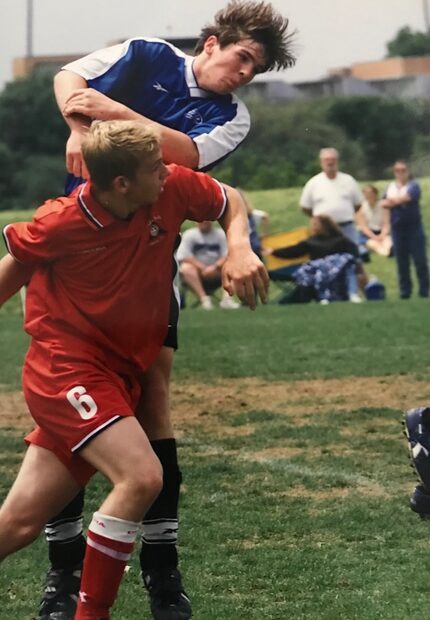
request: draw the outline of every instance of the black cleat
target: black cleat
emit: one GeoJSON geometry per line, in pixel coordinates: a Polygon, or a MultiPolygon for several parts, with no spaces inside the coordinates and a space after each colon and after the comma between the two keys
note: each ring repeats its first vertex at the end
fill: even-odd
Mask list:
{"type": "Polygon", "coordinates": [[[76,610],[79,592],[81,575],[81,566],[74,569],[56,569],[50,568],[47,574],[44,589],[44,595],[40,604],[39,611],[39,618],[42,620],[73,620],[76,610]]]}
{"type": "Polygon", "coordinates": [[[182,584],[181,575],[177,569],[152,570],[142,574],[145,586],[149,594],[151,611],[154,620],[188,620],[192,614],[192,610],[190,601],[183,588],[182,584]]]}
{"type": "Polygon", "coordinates": [[[422,408],[411,409],[405,413],[405,432],[408,442],[411,460],[420,480],[427,491],[430,492],[430,432],[425,423],[426,419],[430,412],[429,408],[420,407],[422,408]]]}
{"type": "Polygon", "coordinates": [[[426,488],[422,485],[418,485],[415,489],[410,499],[410,506],[413,511],[419,514],[420,517],[427,520],[430,519],[430,494],[426,488]]]}

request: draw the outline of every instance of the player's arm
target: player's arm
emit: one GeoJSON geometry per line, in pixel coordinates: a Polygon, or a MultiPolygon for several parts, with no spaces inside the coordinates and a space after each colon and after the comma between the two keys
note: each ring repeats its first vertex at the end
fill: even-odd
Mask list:
{"type": "Polygon", "coordinates": [[[16,293],[30,280],[33,269],[27,265],[21,264],[9,254],[8,254],[0,260],[0,306],[2,305],[16,293]]]}
{"type": "Polygon", "coordinates": [[[61,71],[54,77],[54,91],[58,107],[66,122],[70,129],[70,135],[66,145],[66,165],[68,172],[77,177],[88,178],[88,172],[82,157],[81,148],[82,142],[91,124],[91,119],[88,115],[76,113],[68,114],[65,111],[66,102],[73,92],[87,88],[87,83],[85,79],[75,73],[68,71],[61,71]]]}
{"type": "Polygon", "coordinates": [[[223,286],[231,296],[235,293],[254,311],[256,305],[256,291],[263,303],[266,303],[269,284],[269,278],[263,263],[252,250],[250,245],[248,221],[246,207],[240,194],[234,188],[223,185],[226,191],[227,201],[226,207],[219,221],[226,234],[228,251],[228,255],[223,267],[222,274],[223,286]]]}
{"type": "Polygon", "coordinates": [[[63,70],[54,78],[54,88],[58,106],[71,130],[71,134],[66,148],[67,170],[78,176],[83,176],[79,172],[86,172],[80,152],[80,144],[92,120],[134,120],[155,128],[160,135],[163,158],[166,163],[176,163],[192,168],[198,168],[199,156],[197,147],[192,138],[177,130],[166,127],[136,112],[93,88],[89,88],[86,79],[70,71],[63,70]]]}

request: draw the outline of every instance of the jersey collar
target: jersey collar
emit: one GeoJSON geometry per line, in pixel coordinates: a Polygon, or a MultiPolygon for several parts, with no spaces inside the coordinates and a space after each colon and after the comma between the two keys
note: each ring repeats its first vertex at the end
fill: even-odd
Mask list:
{"type": "Polygon", "coordinates": [[[208,98],[214,95],[208,91],[202,89],[198,86],[193,69],[194,57],[187,55],[185,57],[185,77],[188,88],[191,96],[193,97],[208,98]]]}
{"type": "Polygon", "coordinates": [[[87,222],[93,227],[100,230],[118,221],[115,217],[100,205],[93,197],[91,193],[91,182],[87,182],[77,188],[76,199],[78,205],[87,222]]]}

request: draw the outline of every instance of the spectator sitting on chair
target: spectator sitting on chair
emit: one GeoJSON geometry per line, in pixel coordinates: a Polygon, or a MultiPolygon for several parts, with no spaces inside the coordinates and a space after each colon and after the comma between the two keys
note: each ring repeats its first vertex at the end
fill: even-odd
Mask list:
{"type": "MultiPolygon", "coordinates": [[[[344,268],[346,277],[346,288],[349,301],[359,304],[362,300],[358,293],[358,284],[355,259],[359,256],[358,246],[343,234],[339,226],[328,216],[321,215],[312,217],[310,230],[312,236],[294,245],[281,248],[264,250],[264,255],[272,255],[279,258],[297,258],[309,254],[310,262],[298,268],[293,277],[300,284],[300,269],[320,259],[335,255],[342,258],[336,269],[340,275],[344,268]]],[[[324,299],[329,300],[326,296],[319,298],[318,292],[315,288],[316,295],[320,302],[324,299]]],[[[322,266],[323,262],[318,264],[322,266]]]]}
{"type": "MultiPolygon", "coordinates": [[[[181,243],[178,249],[177,258],[180,265],[179,270],[182,281],[198,296],[202,309],[211,310],[213,305],[210,293],[221,286],[221,271],[227,256],[227,249],[225,233],[221,229],[213,227],[211,220],[198,223],[198,227],[189,229],[183,234],[181,243]]],[[[228,293],[224,292],[219,307],[226,309],[237,309],[241,305],[229,297],[228,293]]]]}
{"type": "Polygon", "coordinates": [[[392,245],[390,234],[390,218],[388,210],[383,208],[379,199],[378,201],[378,189],[373,185],[368,185],[363,188],[364,200],[361,207],[357,213],[357,223],[359,234],[360,248],[363,247],[363,251],[359,250],[361,255],[371,250],[385,257],[390,256],[392,245]]]}

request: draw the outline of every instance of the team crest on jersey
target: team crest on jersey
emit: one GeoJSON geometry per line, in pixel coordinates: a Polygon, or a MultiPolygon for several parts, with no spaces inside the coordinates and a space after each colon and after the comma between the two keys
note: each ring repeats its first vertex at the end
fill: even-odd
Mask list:
{"type": "Polygon", "coordinates": [[[148,224],[149,228],[149,237],[150,242],[153,242],[159,239],[162,235],[166,234],[167,231],[163,229],[155,219],[151,219],[148,224]]]}
{"type": "Polygon", "coordinates": [[[203,123],[203,118],[198,109],[194,107],[194,109],[189,110],[185,115],[186,118],[194,122],[195,126],[196,125],[203,123]]]}

